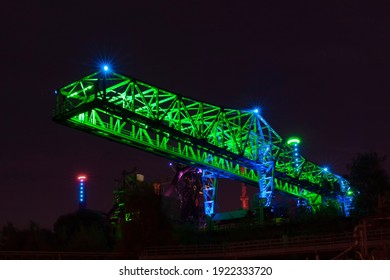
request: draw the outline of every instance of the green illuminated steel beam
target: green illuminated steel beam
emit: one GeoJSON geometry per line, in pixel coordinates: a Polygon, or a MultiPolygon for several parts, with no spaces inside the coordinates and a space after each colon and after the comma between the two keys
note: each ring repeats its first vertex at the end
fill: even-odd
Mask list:
{"type": "Polygon", "coordinates": [[[200,154],[195,156],[191,156],[197,149],[203,151],[202,157],[208,158],[201,160],[204,163],[214,157],[211,162],[220,162],[224,160],[244,165],[253,167],[259,163],[259,148],[265,141],[271,145],[275,153],[282,141],[281,137],[259,116],[250,111],[224,108],[190,99],[155,87],[128,77],[113,73],[105,78],[99,73],[95,73],[58,90],[58,98],[54,119],[62,123],[112,138],[122,138],[121,141],[139,142],[135,145],[147,146],[158,154],[168,154],[184,156],[186,160],[191,160],[199,161],[200,154]],[[158,141],[158,148],[153,142],[158,141]],[[129,131],[134,132],[130,136],[129,131]]]}
{"type": "Polygon", "coordinates": [[[253,111],[225,108],[191,99],[148,84],[133,78],[114,73],[106,74],[97,72],[57,90],[57,102],[53,117],[55,121],[72,127],[162,156],[217,172],[222,177],[227,177],[256,185],[262,181],[267,180],[266,184],[270,185],[266,192],[273,192],[273,186],[277,189],[305,199],[314,204],[321,200],[321,195],[330,193],[325,182],[332,183],[338,181],[337,177],[330,172],[325,174],[321,168],[302,157],[298,158],[299,172],[297,172],[291,157],[292,147],[285,142],[258,113],[253,111]],[[277,179],[295,186],[296,190],[289,189],[277,179]],[[267,169],[263,176],[260,172],[267,169]]]}

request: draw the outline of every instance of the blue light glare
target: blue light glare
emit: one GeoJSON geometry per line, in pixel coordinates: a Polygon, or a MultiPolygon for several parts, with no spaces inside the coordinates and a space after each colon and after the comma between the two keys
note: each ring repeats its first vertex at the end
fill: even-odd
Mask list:
{"type": "Polygon", "coordinates": [[[328,168],[326,167],[324,167],[323,170],[324,172],[328,172],[328,168]]]}
{"type": "Polygon", "coordinates": [[[108,65],[104,65],[103,68],[103,69],[106,73],[109,69],[109,66],[108,65]]]}

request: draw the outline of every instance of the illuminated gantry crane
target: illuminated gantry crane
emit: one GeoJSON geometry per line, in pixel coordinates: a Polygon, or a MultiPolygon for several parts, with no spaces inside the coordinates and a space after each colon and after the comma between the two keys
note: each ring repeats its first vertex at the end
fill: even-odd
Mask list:
{"type": "Polygon", "coordinates": [[[309,161],[299,154],[298,147],[301,141],[297,138],[283,140],[263,118],[259,110],[241,110],[222,107],[199,101],[165,90],[130,77],[111,72],[107,66],[104,70],[94,73],[55,91],[57,99],[53,118],[56,122],[165,157],[202,170],[203,178],[204,209],[207,216],[213,216],[215,210],[216,178],[228,178],[248,184],[259,186],[259,208],[272,206],[275,190],[295,196],[300,204],[306,205],[315,211],[322,203],[337,202],[343,214],[348,217],[354,197],[353,189],[345,179],[309,161]]]}

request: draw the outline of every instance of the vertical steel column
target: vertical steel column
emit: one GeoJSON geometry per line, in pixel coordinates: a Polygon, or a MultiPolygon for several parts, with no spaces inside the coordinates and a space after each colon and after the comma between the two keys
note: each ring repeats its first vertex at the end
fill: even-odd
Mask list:
{"type": "Polygon", "coordinates": [[[215,204],[217,188],[217,179],[216,175],[212,172],[204,170],[203,171],[202,177],[203,185],[204,207],[204,211],[206,216],[211,217],[215,214],[215,204]]]}
{"type": "Polygon", "coordinates": [[[269,145],[263,145],[260,155],[261,163],[258,167],[260,192],[259,197],[263,202],[263,206],[270,207],[272,203],[272,197],[274,189],[273,181],[274,162],[272,159],[272,154],[271,149],[269,145]]]}
{"type": "Polygon", "coordinates": [[[349,182],[340,176],[339,175],[335,175],[338,180],[339,185],[340,183],[340,188],[341,194],[337,198],[344,216],[348,217],[349,216],[353,206],[354,196],[353,197],[353,192],[349,184],[349,182]]]}

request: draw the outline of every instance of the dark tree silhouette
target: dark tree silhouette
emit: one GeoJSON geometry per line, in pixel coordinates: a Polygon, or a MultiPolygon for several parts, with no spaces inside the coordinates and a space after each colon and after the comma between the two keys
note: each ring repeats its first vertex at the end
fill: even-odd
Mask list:
{"type": "Polygon", "coordinates": [[[29,228],[25,229],[16,229],[12,223],[8,223],[7,225],[3,226],[0,232],[0,250],[9,251],[48,251],[56,249],[57,242],[55,237],[53,233],[49,230],[40,228],[35,222],[31,222],[29,228]]]}
{"type": "Polygon", "coordinates": [[[354,214],[358,217],[369,216],[379,215],[380,201],[384,199],[390,190],[389,176],[384,168],[384,164],[386,160],[386,156],[380,156],[374,152],[368,152],[366,153],[358,154],[353,160],[351,164],[347,166],[349,170],[349,177],[351,185],[359,191],[356,202],[354,214]]]}
{"type": "Polygon", "coordinates": [[[75,213],[69,214],[59,217],[54,226],[55,233],[59,241],[61,250],[72,251],[108,251],[112,248],[113,244],[110,227],[105,216],[103,214],[89,210],[81,210],[75,213]]]}

